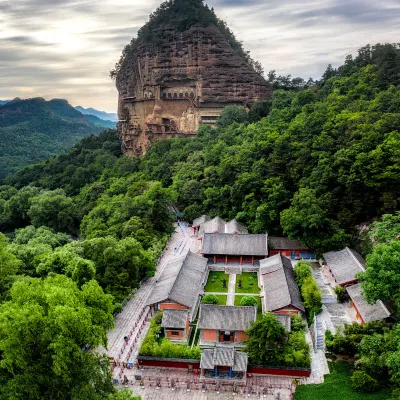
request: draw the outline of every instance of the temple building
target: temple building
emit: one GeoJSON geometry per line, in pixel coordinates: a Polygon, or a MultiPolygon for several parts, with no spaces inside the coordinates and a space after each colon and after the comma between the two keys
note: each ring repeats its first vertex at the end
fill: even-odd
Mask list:
{"type": "Polygon", "coordinates": [[[355,275],[360,272],[364,272],[366,267],[365,261],[360,254],[353,250],[347,247],[340,251],[334,251],[323,254],[326,264],[336,283],[343,287],[359,282],[355,275]]]}
{"type": "Polygon", "coordinates": [[[315,253],[310,250],[308,246],[304,245],[299,241],[295,239],[289,239],[286,237],[275,237],[269,236],[268,240],[269,248],[269,256],[273,256],[277,254],[280,254],[289,258],[292,260],[314,260],[316,257],[315,253]]]}
{"type": "Polygon", "coordinates": [[[223,233],[224,234],[204,233],[203,246],[201,252],[205,257],[211,260],[214,264],[221,263],[230,264],[228,263],[249,264],[256,265],[254,264],[268,256],[268,234],[233,234],[223,233]]]}
{"type": "Polygon", "coordinates": [[[256,322],[257,312],[257,307],[207,305],[203,303],[200,308],[198,327],[201,330],[199,342],[200,347],[213,347],[219,344],[231,345],[237,348],[244,347],[248,337],[245,332],[251,327],[251,322],[256,322]]]}
{"type": "MultiPolygon", "coordinates": [[[[286,257],[278,254],[274,256],[260,261],[260,267],[258,273],[258,282],[262,292],[262,313],[271,312],[278,315],[300,315],[306,311],[302,303],[300,291],[295,280],[293,267],[291,261],[286,257]]],[[[281,321],[288,330],[290,330],[290,321],[281,321]]]]}
{"type": "Polygon", "coordinates": [[[190,252],[184,257],[170,262],[164,269],[147,301],[147,305],[151,307],[154,311],[164,311],[162,323],[165,332],[165,336],[176,342],[186,342],[190,334],[189,325],[195,318],[198,310],[200,299],[200,294],[204,286],[208,274],[207,259],[190,252]]]}

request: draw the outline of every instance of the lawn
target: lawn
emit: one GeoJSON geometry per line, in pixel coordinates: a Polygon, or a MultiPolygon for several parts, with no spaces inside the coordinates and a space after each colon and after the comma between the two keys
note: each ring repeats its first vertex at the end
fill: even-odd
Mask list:
{"type": "Polygon", "coordinates": [[[352,391],[350,384],[350,369],[349,364],[344,361],[340,361],[335,363],[330,363],[329,366],[331,373],[325,376],[325,380],[324,384],[314,385],[301,385],[296,391],[295,400],[377,400],[388,400],[391,398],[390,391],[386,389],[376,393],[367,394],[363,392],[363,394],[352,391]]]}
{"type": "MultiPolygon", "coordinates": [[[[262,315],[262,311],[261,298],[259,297],[253,296],[249,296],[256,298],[257,302],[257,319],[259,319],[262,315]]],[[[240,306],[240,302],[243,297],[246,297],[244,296],[235,296],[234,306],[240,306]]]]}
{"type": "Polygon", "coordinates": [[[258,287],[257,273],[255,272],[245,272],[236,276],[236,285],[235,292],[238,293],[248,293],[257,294],[261,291],[258,287]],[[239,280],[241,280],[241,288],[238,288],[239,280]]]}
{"type": "Polygon", "coordinates": [[[218,298],[218,305],[224,305],[225,307],[227,300],[227,296],[225,295],[216,295],[218,298]]]}
{"type": "Polygon", "coordinates": [[[221,271],[210,271],[208,279],[204,289],[204,292],[220,293],[224,293],[228,292],[228,289],[229,275],[228,275],[221,271]],[[226,281],[226,286],[225,288],[221,287],[223,286],[223,279],[227,280],[226,281]]]}

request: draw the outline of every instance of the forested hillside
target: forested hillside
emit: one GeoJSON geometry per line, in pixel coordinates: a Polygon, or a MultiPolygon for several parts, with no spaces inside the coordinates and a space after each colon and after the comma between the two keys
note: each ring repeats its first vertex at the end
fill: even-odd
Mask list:
{"type": "Polygon", "coordinates": [[[86,117],[76,110],[65,100],[57,99],[46,101],[40,97],[26,100],[17,99],[0,106],[0,179],[30,164],[37,163],[67,150],[81,139],[92,134],[101,132],[105,124],[100,125],[94,121],[89,121],[86,117]]]}
{"type": "MultiPolygon", "coordinates": [[[[67,297],[78,298],[82,313],[91,312],[93,328],[87,325],[87,332],[111,327],[108,317],[143,279],[153,274],[156,261],[173,229],[174,216],[170,206],[177,205],[189,221],[203,213],[239,219],[253,232],[268,232],[298,238],[318,251],[333,250],[351,243],[355,246],[360,236],[357,226],[396,212],[400,195],[400,51],[397,45],[377,45],[360,49],[357,58],[347,57],[345,64],[337,70],[329,67],[320,82],[306,85],[293,84],[288,89],[279,89],[281,81],[273,82],[277,88],[271,101],[254,104],[249,112],[237,107],[226,108],[215,129],[203,126],[195,139],[175,139],[154,144],[143,159],[122,157],[116,131],[109,130],[97,136],[85,138],[68,152],[4,178],[0,187],[0,300],[9,300],[0,307],[0,313],[9,317],[0,320],[0,332],[12,331],[11,315],[15,314],[24,292],[39,304],[50,300],[49,311],[40,315],[52,322],[51,300],[42,299],[43,292],[50,292],[68,304],[67,297]],[[88,306],[97,310],[85,311],[88,306]]],[[[384,298],[391,301],[396,316],[399,310],[395,300],[399,298],[398,256],[399,223],[395,216],[385,216],[382,224],[373,226],[363,253],[371,253],[367,260],[372,270],[363,276],[368,299],[384,298]]],[[[378,338],[388,345],[383,355],[375,348],[373,356],[366,340],[364,363],[368,354],[375,357],[378,354],[381,363],[377,369],[369,363],[366,370],[378,372],[399,383],[398,365],[400,334],[379,325],[356,330],[358,340],[366,335],[380,335],[378,338]]],[[[55,338],[53,344],[51,334],[42,341],[50,346],[49,341],[56,357],[62,354],[65,338],[55,338]]],[[[40,392],[57,389],[58,370],[46,382],[33,385],[40,392]]],[[[0,371],[0,394],[13,389],[9,371],[0,371]]],[[[11,364],[25,371],[20,361],[22,358],[13,351],[13,340],[6,343],[11,364]]],[[[79,345],[104,342],[102,337],[80,336],[79,345]]],[[[42,365],[35,365],[34,354],[25,355],[33,366],[32,377],[42,365]]],[[[25,323],[32,310],[23,308],[19,316],[25,323]]],[[[354,337],[348,338],[354,356],[354,337]]],[[[67,364],[62,366],[68,382],[67,364]]],[[[332,337],[332,347],[341,345],[332,337]]],[[[53,398],[54,392],[44,398],[53,398]]]]}

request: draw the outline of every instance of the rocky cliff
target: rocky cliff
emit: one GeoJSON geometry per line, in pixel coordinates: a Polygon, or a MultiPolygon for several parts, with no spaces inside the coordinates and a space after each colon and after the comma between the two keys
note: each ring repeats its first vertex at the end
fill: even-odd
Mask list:
{"type": "Polygon", "coordinates": [[[175,137],[195,135],[201,123],[213,125],[225,106],[234,104],[247,106],[256,101],[269,98],[271,94],[271,87],[260,74],[256,72],[251,63],[233,47],[225,33],[215,24],[204,26],[199,22],[183,30],[167,22],[151,29],[151,40],[138,38],[126,50],[116,77],[116,82],[119,95],[119,122],[118,127],[123,150],[132,155],[139,155],[145,152],[147,147],[154,141],[175,137]]]}

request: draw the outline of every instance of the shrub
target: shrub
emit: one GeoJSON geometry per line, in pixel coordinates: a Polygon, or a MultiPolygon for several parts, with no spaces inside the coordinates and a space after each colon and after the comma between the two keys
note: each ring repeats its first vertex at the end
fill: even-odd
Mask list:
{"type": "Polygon", "coordinates": [[[314,314],[319,314],[322,310],[322,295],[317,283],[313,277],[309,276],[303,280],[301,288],[301,294],[304,301],[304,305],[308,312],[311,321],[313,318],[314,314]]]}
{"type": "Polygon", "coordinates": [[[243,296],[240,301],[240,305],[243,306],[257,306],[257,301],[255,297],[247,296],[243,296]]]}
{"type": "Polygon", "coordinates": [[[359,392],[374,392],[378,390],[379,388],[379,384],[377,380],[373,378],[365,372],[363,371],[355,371],[351,377],[350,379],[351,381],[351,385],[353,390],[359,392]]]}
{"type": "Polygon", "coordinates": [[[336,286],[334,289],[335,295],[336,293],[337,300],[339,303],[343,303],[348,300],[348,296],[344,288],[340,286],[336,286]]]}
{"type": "Polygon", "coordinates": [[[392,392],[392,400],[400,400],[400,389],[394,389],[392,392]]]}
{"type": "Polygon", "coordinates": [[[308,262],[301,260],[296,265],[295,264],[294,271],[296,282],[299,286],[301,288],[305,279],[306,279],[312,276],[312,274],[310,266],[308,262]]]}
{"type": "Polygon", "coordinates": [[[291,328],[292,332],[302,331],[306,328],[306,324],[303,320],[301,316],[297,315],[292,315],[291,318],[291,328]]]}
{"type": "Polygon", "coordinates": [[[161,326],[162,316],[161,312],[155,315],[151,321],[149,330],[141,346],[139,354],[145,356],[167,358],[176,358],[197,359],[201,359],[201,352],[199,347],[190,347],[185,345],[175,344],[171,342],[166,338],[162,336],[163,330],[161,326]]]}
{"type": "Polygon", "coordinates": [[[202,303],[205,304],[218,304],[219,302],[218,297],[216,295],[210,294],[206,294],[202,299],[202,303]]]}

